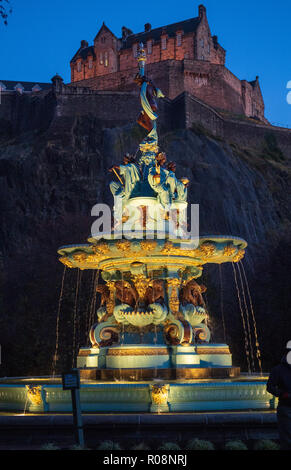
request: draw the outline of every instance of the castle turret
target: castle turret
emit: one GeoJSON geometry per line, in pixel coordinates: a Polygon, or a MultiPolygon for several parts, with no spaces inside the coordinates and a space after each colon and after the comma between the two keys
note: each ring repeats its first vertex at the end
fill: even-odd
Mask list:
{"type": "Polygon", "coordinates": [[[201,4],[198,8],[199,8],[199,18],[207,17],[206,16],[206,8],[205,6],[201,4]]]}

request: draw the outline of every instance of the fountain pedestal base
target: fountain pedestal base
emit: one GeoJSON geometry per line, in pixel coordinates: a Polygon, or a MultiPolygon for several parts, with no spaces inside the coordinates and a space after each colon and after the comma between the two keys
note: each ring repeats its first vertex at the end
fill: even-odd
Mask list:
{"type": "Polygon", "coordinates": [[[116,380],[133,380],[137,381],[150,380],[159,378],[164,380],[183,379],[232,378],[239,376],[240,368],[232,366],[232,358],[228,346],[224,344],[208,344],[181,346],[154,345],[133,344],[113,346],[100,348],[81,348],[77,360],[77,366],[80,370],[81,378],[95,380],[109,381],[116,380]]]}

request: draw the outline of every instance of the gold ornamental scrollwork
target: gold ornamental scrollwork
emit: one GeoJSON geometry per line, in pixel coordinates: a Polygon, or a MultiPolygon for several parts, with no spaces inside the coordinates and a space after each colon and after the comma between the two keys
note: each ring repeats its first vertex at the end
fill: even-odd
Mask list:
{"type": "Polygon", "coordinates": [[[242,259],[243,259],[245,254],[245,250],[243,249],[239,249],[238,253],[233,257],[233,262],[238,262],[242,259]]]}
{"type": "Polygon", "coordinates": [[[69,260],[67,256],[63,256],[59,258],[59,261],[66,266],[70,268],[73,268],[74,267],[73,263],[69,260]]]}
{"type": "Polygon", "coordinates": [[[116,245],[117,250],[122,252],[124,254],[129,255],[131,252],[131,244],[129,240],[119,240],[118,242],[117,240],[115,247],[116,245]]]}
{"type": "Polygon", "coordinates": [[[180,306],[179,297],[179,288],[181,284],[181,280],[176,278],[172,278],[174,279],[168,279],[167,284],[168,282],[168,288],[170,289],[169,296],[169,306],[172,313],[177,315],[179,312],[179,304],[180,306]]]}
{"type": "Polygon", "coordinates": [[[155,250],[157,246],[157,241],[155,240],[144,240],[140,243],[142,251],[151,252],[155,250]]]}
{"type": "Polygon", "coordinates": [[[199,249],[190,249],[192,250],[183,249],[174,246],[172,242],[168,241],[164,244],[163,250],[162,248],[161,253],[161,254],[165,255],[182,256],[198,257],[201,253],[199,249]]]}
{"type": "Polygon", "coordinates": [[[42,399],[41,392],[42,388],[41,386],[27,385],[26,386],[27,394],[29,401],[34,405],[38,405],[36,406],[42,405],[42,399]]]}
{"type": "Polygon", "coordinates": [[[93,252],[97,254],[108,254],[110,252],[110,248],[107,242],[99,242],[98,244],[92,247],[93,252]]]}
{"type": "Polygon", "coordinates": [[[73,261],[80,262],[85,262],[87,259],[87,253],[81,252],[77,252],[73,254],[72,257],[75,260],[73,261]]]}
{"type": "Polygon", "coordinates": [[[151,395],[152,403],[156,404],[157,405],[167,405],[168,401],[169,388],[169,384],[161,385],[157,384],[153,384],[151,390],[151,395]]]}
{"type": "Polygon", "coordinates": [[[138,293],[140,300],[143,301],[145,297],[146,291],[149,285],[150,279],[146,277],[146,276],[142,274],[138,274],[133,276],[133,282],[138,293]]]}
{"type": "Polygon", "coordinates": [[[108,281],[106,284],[109,289],[109,297],[106,302],[106,309],[109,316],[113,315],[113,313],[115,305],[115,282],[111,281],[108,281]]]}
{"type": "Polygon", "coordinates": [[[212,243],[205,242],[207,243],[203,243],[200,247],[200,252],[206,257],[210,257],[214,255],[216,247],[214,247],[216,246],[212,243]]]}
{"type": "Polygon", "coordinates": [[[233,246],[229,245],[225,247],[224,246],[223,255],[226,257],[231,257],[237,252],[237,248],[233,246]]]}

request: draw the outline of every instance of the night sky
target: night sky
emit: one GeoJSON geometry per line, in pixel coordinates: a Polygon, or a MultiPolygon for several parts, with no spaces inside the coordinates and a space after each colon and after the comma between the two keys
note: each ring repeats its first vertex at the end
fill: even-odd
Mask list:
{"type": "MultiPolygon", "coordinates": [[[[198,5],[203,2],[194,0],[148,0],[144,2],[133,0],[52,0],[48,1],[32,0],[10,0],[13,11],[7,27],[0,23],[0,79],[7,80],[48,82],[57,71],[66,82],[70,81],[70,60],[79,47],[81,39],[86,39],[91,45],[103,21],[120,38],[121,28],[124,24],[135,32],[143,31],[145,23],[150,22],[153,28],[198,16],[198,5]]],[[[204,0],[211,32],[217,35],[220,43],[227,51],[226,66],[241,79],[253,80],[259,75],[266,106],[266,116],[273,124],[291,127],[291,105],[287,104],[287,84],[291,79],[291,36],[290,32],[291,12],[291,0],[204,0]]]]}

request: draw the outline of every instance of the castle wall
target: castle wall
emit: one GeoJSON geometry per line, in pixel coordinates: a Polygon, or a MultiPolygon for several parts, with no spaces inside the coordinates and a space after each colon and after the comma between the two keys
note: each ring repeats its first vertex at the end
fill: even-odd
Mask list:
{"type": "MultiPolygon", "coordinates": [[[[147,64],[147,74],[162,90],[170,99],[174,99],[185,91],[190,93],[212,107],[230,112],[236,114],[244,114],[248,116],[252,116],[256,115],[259,119],[264,120],[264,104],[258,87],[254,87],[246,81],[242,82],[225,67],[222,65],[213,64],[209,62],[200,60],[186,60],[182,61],[172,60],[165,60],[165,61],[147,64]]],[[[75,83],[73,85],[90,87],[95,90],[135,90],[136,86],[134,82],[134,78],[136,74],[136,65],[131,68],[122,71],[109,74],[105,76],[96,77],[75,83]]]]}
{"type": "Polygon", "coordinates": [[[32,94],[20,94],[16,92],[2,92],[1,96],[0,115],[0,120],[3,120],[0,126],[0,128],[5,126],[6,129],[10,129],[12,133],[24,132],[36,129],[44,129],[48,127],[53,117],[55,106],[55,101],[53,95],[49,92],[45,91],[32,94]]]}
{"type": "Polygon", "coordinates": [[[242,147],[255,148],[262,151],[266,144],[265,137],[270,134],[275,135],[278,146],[286,157],[291,158],[291,131],[288,129],[275,127],[248,121],[227,119],[210,107],[201,102],[195,97],[185,93],[176,99],[185,101],[185,127],[190,129],[194,125],[202,126],[210,133],[230,143],[235,143],[242,147]]]}
{"type": "MultiPolygon", "coordinates": [[[[9,125],[13,133],[17,133],[35,129],[45,129],[49,127],[59,133],[61,139],[66,127],[66,122],[71,122],[77,116],[93,115],[99,123],[101,128],[121,126],[135,123],[141,108],[138,91],[97,91],[86,87],[59,85],[53,87],[51,91],[33,95],[29,94],[21,95],[14,93],[3,93],[0,109],[1,129],[9,129],[9,125]]],[[[243,147],[252,147],[262,150],[266,142],[265,139],[266,135],[271,133],[275,135],[279,147],[285,155],[291,157],[291,133],[289,129],[278,128],[253,121],[235,120],[222,115],[210,106],[188,92],[184,92],[172,100],[167,98],[159,101],[159,116],[158,125],[160,134],[179,128],[191,128],[195,124],[203,127],[210,133],[229,142],[236,143],[243,147]]],[[[182,86],[179,78],[181,70],[178,62],[168,61],[169,73],[165,74],[162,88],[165,93],[170,88],[178,93],[182,86]]],[[[164,70],[164,66],[160,66],[160,74],[164,70]]]]}

